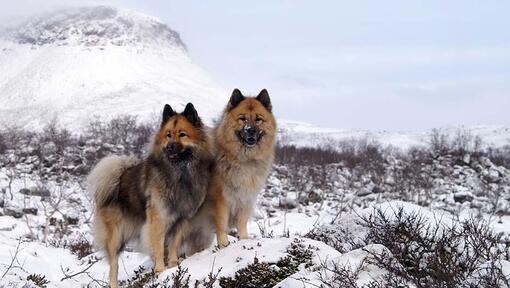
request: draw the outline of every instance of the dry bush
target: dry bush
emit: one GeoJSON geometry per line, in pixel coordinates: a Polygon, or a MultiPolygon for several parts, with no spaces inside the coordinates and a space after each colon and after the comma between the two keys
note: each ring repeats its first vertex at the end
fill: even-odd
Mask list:
{"type": "Polygon", "coordinates": [[[331,243],[342,253],[348,252],[350,248],[354,249],[371,244],[380,244],[389,249],[382,252],[365,251],[369,254],[357,269],[324,263],[320,266],[319,275],[324,287],[337,288],[341,287],[362,288],[356,284],[359,273],[369,265],[374,265],[388,272],[381,279],[372,281],[361,287],[408,287],[407,283],[411,283],[416,287],[467,287],[510,287],[510,278],[502,272],[501,260],[510,260],[510,239],[493,231],[485,220],[473,219],[453,223],[427,218],[417,212],[406,212],[402,207],[391,211],[376,209],[370,215],[361,217],[360,225],[365,227],[364,239],[351,244],[354,234],[341,231],[341,227],[318,227],[306,236],[327,243],[331,243]]]}
{"type": "Polygon", "coordinates": [[[237,271],[233,277],[220,277],[219,282],[220,287],[227,288],[235,288],[239,287],[248,288],[258,288],[273,287],[279,282],[297,272],[302,264],[306,269],[312,265],[311,259],[313,254],[312,247],[303,245],[300,241],[296,239],[287,250],[287,256],[280,259],[275,263],[261,262],[256,257],[253,263],[237,271]]]}
{"type": "Polygon", "coordinates": [[[384,175],[385,167],[385,161],[384,157],[387,153],[379,142],[362,139],[361,140],[339,141],[330,140],[327,144],[321,147],[302,147],[277,145],[276,150],[276,163],[282,165],[298,166],[307,165],[324,165],[337,163],[341,163],[346,167],[352,169],[358,169],[363,172],[376,176],[384,175]]]}
{"type": "Polygon", "coordinates": [[[65,149],[69,147],[73,147],[76,142],[76,138],[72,136],[70,132],[66,129],[59,126],[56,119],[47,124],[43,129],[42,133],[40,133],[38,138],[40,144],[48,144],[50,143],[54,145],[55,151],[58,155],[62,155],[65,149]]]}
{"type": "Polygon", "coordinates": [[[510,144],[500,148],[491,148],[489,147],[486,152],[486,156],[496,165],[506,167],[504,168],[510,169],[510,144]]]}
{"type": "Polygon", "coordinates": [[[372,214],[363,218],[364,225],[370,230],[366,239],[367,243],[381,244],[388,248],[392,255],[372,253],[373,264],[389,271],[392,276],[401,278],[412,283],[418,287],[479,287],[484,283],[494,283],[498,287],[509,285],[509,281],[503,273],[497,263],[501,260],[509,260],[508,250],[509,245],[502,235],[493,232],[486,221],[472,219],[463,221],[456,225],[449,225],[441,222],[433,223],[418,213],[407,213],[400,207],[390,215],[379,209],[372,214]],[[486,267],[486,263],[494,264],[486,267]]]}
{"type": "Polygon", "coordinates": [[[430,136],[429,141],[429,149],[433,156],[441,156],[450,154],[451,155],[462,156],[466,154],[472,154],[476,156],[483,153],[483,142],[480,136],[474,135],[469,131],[465,129],[458,129],[453,137],[451,137],[443,131],[439,129],[433,129],[430,136]]]}
{"type": "Polygon", "coordinates": [[[142,123],[138,122],[135,116],[124,115],[113,118],[109,121],[95,120],[90,122],[87,128],[85,135],[85,139],[94,139],[106,143],[114,145],[122,145],[131,152],[140,153],[144,145],[148,142],[151,135],[156,127],[150,123],[142,123]]]}

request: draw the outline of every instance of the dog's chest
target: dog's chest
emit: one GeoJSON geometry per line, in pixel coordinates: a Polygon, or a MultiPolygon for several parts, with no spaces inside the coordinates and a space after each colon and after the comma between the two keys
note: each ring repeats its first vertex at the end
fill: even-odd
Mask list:
{"type": "Polygon", "coordinates": [[[223,190],[224,196],[231,206],[251,206],[256,199],[257,194],[262,187],[267,176],[267,168],[261,162],[248,162],[237,165],[228,165],[223,166],[223,190]]]}

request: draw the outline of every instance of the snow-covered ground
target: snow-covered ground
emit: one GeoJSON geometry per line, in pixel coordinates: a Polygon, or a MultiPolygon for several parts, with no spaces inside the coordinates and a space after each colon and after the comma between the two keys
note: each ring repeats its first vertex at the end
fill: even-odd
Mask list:
{"type": "MultiPolygon", "coordinates": [[[[392,155],[383,155],[379,162],[353,168],[343,162],[324,165],[276,165],[258,199],[256,210],[249,224],[250,240],[238,241],[232,236],[230,246],[221,250],[213,247],[182,260],[181,269],[186,269],[191,281],[206,279],[211,273],[219,277],[233,277],[244,268],[263,262],[276,274],[289,267],[278,267],[278,260],[293,256],[290,249],[296,245],[312,254],[276,283],[274,287],[315,287],[335,277],[331,267],[346,267],[358,287],[379,280],[384,281],[390,270],[366,261],[375,254],[389,253],[389,247],[364,241],[370,231],[360,223],[376,209],[390,213],[401,208],[408,213],[419,213],[427,221],[449,227],[471,218],[483,219],[488,227],[501,235],[501,267],[503,275],[510,276],[510,237],[510,171],[484,156],[442,155],[417,163],[392,155]],[[309,231],[327,231],[321,235],[309,231]]],[[[192,101],[208,124],[221,111],[228,98],[229,91],[215,84],[207,74],[190,59],[178,34],[155,18],[116,8],[96,7],[68,10],[43,16],[6,31],[0,38],[0,126],[40,127],[58,115],[59,123],[77,134],[95,116],[108,119],[118,115],[136,115],[141,120],[157,119],[164,102],[178,107],[192,101]]],[[[44,276],[48,287],[102,287],[107,279],[108,265],[102,251],[90,251],[92,202],[84,184],[84,176],[99,154],[134,152],[123,146],[89,139],[67,147],[58,157],[54,145],[27,142],[0,155],[0,287],[37,287],[33,275],[44,276]]],[[[326,147],[342,141],[365,139],[404,149],[428,143],[431,132],[371,132],[321,128],[302,122],[279,119],[279,138],[282,144],[312,147],[326,147]]],[[[441,131],[452,138],[460,131],[482,138],[485,147],[501,147],[510,143],[510,128],[501,126],[443,127],[441,131]]],[[[119,279],[128,281],[147,275],[153,265],[150,257],[138,251],[136,243],[131,243],[121,255],[119,279]]],[[[163,282],[177,273],[176,267],[151,280],[163,282]]],[[[218,287],[221,281],[214,281],[214,287],[218,287]]],[[[405,285],[415,287],[408,281],[405,285]]]]}
{"type": "MultiPolygon", "coordinates": [[[[282,141],[288,144],[299,146],[315,147],[328,145],[337,141],[345,141],[361,139],[366,139],[369,141],[376,141],[386,145],[391,145],[405,150],[412,147],[426,145],[429,141],[432,130],[426,131],[405,131],[399,132],[337,129],[320,127],[304,122],[284,120],[279,120],[280,129],[285,132],[282,141]]],[[[494,125],[480,125],[478,126],[460,126],[436,127],[440,132],[453,137],[460,131],[465,131],[472,135],[481,137],[486,145],[492,147],[499,147],[510,144],[510,127],[494,125]]]]}

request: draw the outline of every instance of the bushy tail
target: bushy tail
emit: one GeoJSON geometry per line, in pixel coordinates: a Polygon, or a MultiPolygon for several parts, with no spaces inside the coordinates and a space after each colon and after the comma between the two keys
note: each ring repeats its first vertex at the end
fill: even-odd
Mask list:
{"type": "Polygon", "coordinates": [[[118,193],[118,189],[120,178],[125,170],[136,165],[139,161],[137,157],[130,155],[132,156],[109,156],[102,159],[100,161],[91,171],[87,178],[87,182],[90,192],[94,194],[95,205],[96,209],[102,207],[110,199],[115,196],[115,193],[118,193]]]}

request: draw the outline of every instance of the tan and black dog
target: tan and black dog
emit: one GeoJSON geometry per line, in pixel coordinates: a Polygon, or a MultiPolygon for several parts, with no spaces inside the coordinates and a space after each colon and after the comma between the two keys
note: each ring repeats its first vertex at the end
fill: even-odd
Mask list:
{"type": "Polygon", "coordinates": [[[129,240],[141,239],[150,252],[155,263],[155,272],[161,272],[165,267],[165,251],[166,239],[171,239],[168,253],[170,266],[177,264],[177,250],[181,242],[181,230],[186,226],[187,220],[193,217],[205,199],[214,162],[209,139],[204,126],[193,106],[190,102],[182,113],[176,113],[169,105],[165,105],[161,125],[154,137],[150,153],[142,161],[130,156],[112,156],[102,159],[91,172],[87,179],[95,200],[95,243],[106,251],[110,263],[109,281],[110,287],[117,287],[118,263],[118,255],[129,240]]]}
{"type": "Polygon", "coordinates": [[[257,195],[262,188],[273,164],[275,149],[276,122],[272,112],[272,106],[268,92],[264,89],[255,97],[245,97],[239,90],[235,89],[223,113],[213,129],[212,134],[216,162],[206,200],[185,231],[185,240],[180,253],[191,255],[208,247],[212,241],[212,232],[215,227],[218,245],[222,247],[228,245],[227,233],[230,228],[237,228],[237,232],[240,239],[248,238],[247,224],[255,207],[257,195]]]}

